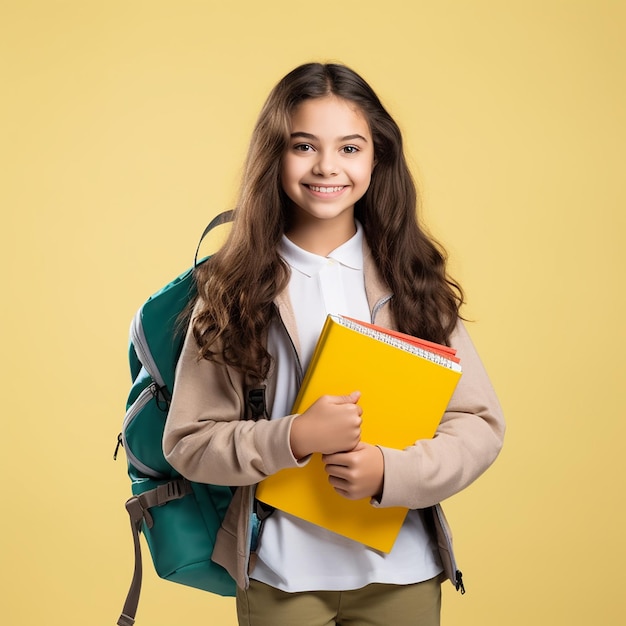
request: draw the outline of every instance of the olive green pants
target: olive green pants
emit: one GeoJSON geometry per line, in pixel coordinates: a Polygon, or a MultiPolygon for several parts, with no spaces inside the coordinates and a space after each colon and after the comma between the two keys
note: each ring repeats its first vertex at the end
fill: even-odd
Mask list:
{"type": "Polygon", "coordinates": [[[237,589],[237,613],[240,626],[440,626],[441,592],[440,581],[437,577],[424,582],[408,585],[374,584],[356,590],[288,593],[251,579],[248,591],[237,589]]]}

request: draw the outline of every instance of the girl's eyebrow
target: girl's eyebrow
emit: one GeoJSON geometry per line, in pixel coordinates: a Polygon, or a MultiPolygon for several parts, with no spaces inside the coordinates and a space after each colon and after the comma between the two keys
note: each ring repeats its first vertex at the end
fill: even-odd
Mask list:
{"type": "MultiPolygon", "coordinates": [[[[304,132],[296,132],[291,134],[290,136],[292,139],[297,138],[302,138],[312,140],[319,140],[319,138],[312,134],[304,132]]],[[[363,136],[359,134],[352,134],[339,138],[339,141],[349,141],[357,139],[367,143],[367,139],[363,136]]]]}

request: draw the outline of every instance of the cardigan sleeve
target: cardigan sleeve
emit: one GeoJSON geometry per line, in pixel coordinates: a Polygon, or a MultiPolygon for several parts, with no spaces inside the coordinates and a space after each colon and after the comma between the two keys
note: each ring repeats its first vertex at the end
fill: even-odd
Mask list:
{"type": "Polygon", "coordinates": [[[234,486],[254,484],[280,469],[300,465],[291,452],[290,431],[294,415],[280,419],[252,421],[243,419],[246,411],[245,400],[246,389],[242,374],[223,364],[198,358],[199,348],[189,327],[177,367],[172,400],[164,432],[163,449],[166,459],[182,475],[191,481],[234,486]]]}
{"type": "Polygon", "coordinates": [[[463,373],[433,439],[420,440],[408,448],[400,450],[381,447],[384,458],[384,485],[382,497],[377,505],[382,507],[401,506],[413,509],[429,507],[440,502],[465,488],[483,473],[495,460],[502,446],[505,428],[501,407],[486,372],[463,323],[459,320],[450,340],[461,360],[463,373]]]}

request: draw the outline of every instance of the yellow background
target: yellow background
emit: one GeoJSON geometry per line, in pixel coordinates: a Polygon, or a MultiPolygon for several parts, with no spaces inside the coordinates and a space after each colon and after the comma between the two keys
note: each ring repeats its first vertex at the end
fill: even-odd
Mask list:
{"type": "MultiPolygon", "coordinates": [[[[425,220],[450,251],[452,272],[467,289],[470,330],[499,393],[509,423],[502,456],[482,479],[446,503],[468,592],[463,598],[445,585],[444,625],[621,625],[624,616],[625,506],[624,420],[625,288],[626,3],[615,0],[418,1],[216,2],[2,0],[0,4],[0,169],[2,300],[2,487],[0,591],[3,623],[14,625],[115,624],[132,571],[131,539],[123,503],[129,491],[124,459],[111,460],[129,385],[125,348],[130,318],[145,298],[189,265],[199,232],[214,212],[231,207],[253,122],[271,86],[289,69],[308,60],[338,60],[354,67],[370,81],[403,129],[412,167],[424,193],[425,220]]],[[[159,580],[147,562],[137,626],[235,624],[232,602],[159,580]]]]}

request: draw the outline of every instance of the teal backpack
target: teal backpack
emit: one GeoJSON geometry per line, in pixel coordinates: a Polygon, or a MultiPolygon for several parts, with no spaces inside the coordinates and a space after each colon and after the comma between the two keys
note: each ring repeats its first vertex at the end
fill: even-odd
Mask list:
{"type": "MultiPolygon", "coordinates": [[[[194,483],[182,478],[167,462],[162,451],[162,438],[173,387],[176,364],[181,351],[186,329],[180,318],[196,292],[194,270],[198,265],[198,245],[194,265],[149,298],[137,312],[131,324],[129,356],[132,385],[114,459],[121,445],[125,451],[133,495],[126,503],[132,530],[135,554],[134,576],[117,626],[130,626],[134,624],[142,582],[142,565],[140,533],[144,533],[156,572],[162,578],[225,596],[235,596],[235,583],[226,570],[211,560],[216,535],[233,495],[231,487],[194,483]]],[[[233,212],[227,211],[215,217],[204,231],[200,241],[215,227],[232,220],[233,212]]]]}

